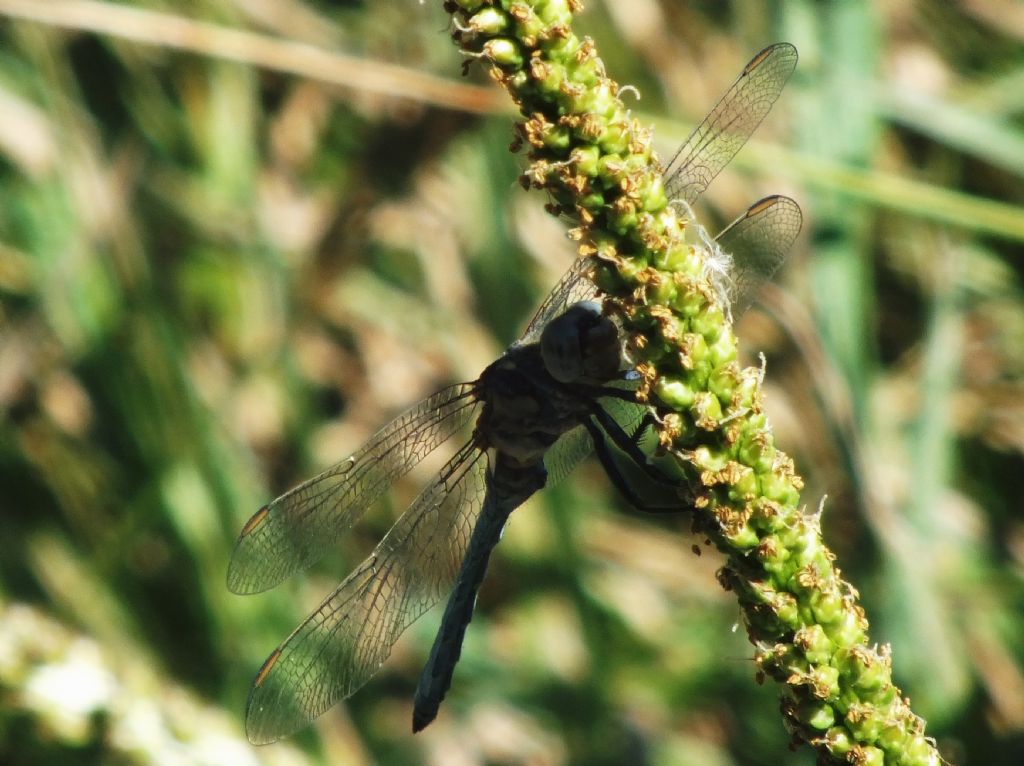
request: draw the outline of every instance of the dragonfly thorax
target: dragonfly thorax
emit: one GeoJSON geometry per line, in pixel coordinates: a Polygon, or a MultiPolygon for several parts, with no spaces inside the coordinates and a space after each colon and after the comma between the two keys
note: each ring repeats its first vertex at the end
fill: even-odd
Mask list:
{"type": "Polygon", "coordinates": [[[580,387],[608,382],[620,375],[621,357],[618,328],[612,320],[602,314],[598,302],[582,301],[573,305],[546,326],[538,342],[514,345],[485,371],[478,382],[479,395],[486,404],[477,424],[476,434],[479,444],[495,449],[508,459],[523,466],[540,466],[544,455],[559,437],[582,423],[592,409],[592,400],[580,387]]]}
{"type": "Polygon", "coordinates": [[[621,351],[618,329],[614,322],[602,313],[600,305],[594,301],[582,301],[572,306],[546,326],[540,338],[540,353],[546,368],[553,378],[565,384],[584,381],[605,382],[616,377],[621,367],[621,351]]]}
{"type": "Polygon", "coordinates": [[[573,385],[561,382],[554,377],[543,360],[539,343],[511,346],[503,356],[487,368],[478,381],[478,396],[485,402],[475,430],[478,445],[494,449],[520,465],[540,465],[544,455],[560,436],[581,423],[589,411],[588,399],[580,396],[573,385]]]}

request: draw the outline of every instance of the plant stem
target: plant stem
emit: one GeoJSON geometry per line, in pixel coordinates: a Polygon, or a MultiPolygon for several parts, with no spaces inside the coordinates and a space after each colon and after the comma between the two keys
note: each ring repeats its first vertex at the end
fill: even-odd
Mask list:
{"type": "Polygon", "coordinates": [[[630,353],[643,379],[639,394],[657,411],[661,448],[676,456],[692,481],[694,529],[726,556],[718,580],[740,601],[760,680],[768,676],[783,685],[782,712],[795,741],[812,744],[823,763],[932,765],[942,761],[919,719],[892,680],[890,652],[869,645],[868,623],[854,588],[843,579],[820,535],[820,513],[807,514],[800,506],[801,481],[790,458],[778,448],[762,406],[762,370],[738,366],[736,338],[721,298],[710,279],[704,249],[684,242],[685,221],[668,202],[648,131],[629,116],[590,39],[579,39],[570,28],[580,0],[448,0],[444,7],[456,17],[454,38],[464,52],[489,64],[492,77],[507,89],[525,118],[516,128],[532,160],[523,183],[548,192],[550,212],[572,218],[581,256],[593,259],[593,278],[605,294],[606,309],[621,317],[630,353]]]}

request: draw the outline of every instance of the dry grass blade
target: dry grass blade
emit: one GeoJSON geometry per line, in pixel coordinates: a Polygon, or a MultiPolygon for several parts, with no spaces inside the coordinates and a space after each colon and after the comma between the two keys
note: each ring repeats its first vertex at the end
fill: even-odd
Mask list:
{"type": "Polygon", "coordinates": [[[61,27],[111,35],[144,44],[176,49],[287,73],[346,88],[351,88],[470,113],[486,114],[508,110],[499,93],[489,88],[460,83],[417,70],[349,56],[310,45],[191,19],[182,16],[89,0],[53,0],[44,4],[33,0],[0,0],[0,13],[11,17],[61,27]]]}

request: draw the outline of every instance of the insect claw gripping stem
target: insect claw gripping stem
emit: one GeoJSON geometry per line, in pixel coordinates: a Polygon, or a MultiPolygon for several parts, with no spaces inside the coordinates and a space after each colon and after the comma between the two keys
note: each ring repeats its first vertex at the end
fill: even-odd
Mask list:
{"type": "MultiPolygon", "coordinates": [[[[658,404],[656,427],[661,445],[695,478],[694,531],[709,538],[726,558],[718,579],[740,602],[760,677],[771,677],[783,687],[783,717],[794,738],[815,748],[821,763],[877,765],[937,766],[942,759],[893,679],[889,652],[871,646],[867,621],[853,588],[842,580],[816,525],[800,511],[801,481],[790,458],[778,449],[763,409],[759,371],[739,369],[737,344],[722,297],[710,279],[705,245],[685,243],[685,220],[669,202],[661,171],[652,151],[650,131],[632,118],[618,97],[623,90],[607,77],[593,40],[576,37],[571,25],[580,0],[447,0],[444,7],[459,20],[452,35],[467,55],[489,64],[492,78],[508,90],[523,115],[517,133],[529,151],[530,166],[523,184],[546,192],[550,209],[573,218],[580,254],[594,262],[594,280],[603,292],[605,309],[621,317],[628,345],[642,375],[638,399],[658,404]]],[[[791,45],[766,47],[743,71],[741,79],[788,77],[797,56],[791,45]]],[[[763,117],[751,102],[749,130],[763,117]]]]}
{"type": "MultiPolygon", "coordinates": [[[[638,510],[650,513],[677,513],[682,509],[679,499],[672,503],[663,505],[652,502],[642,496],[621,470],[604,439],[604,433],[590,421],[585,421],[584,425],[591,437],[595,452],[610,481],[623,496],[638,510]]],[[[667,483],[667,478],[658,477],[657,480],[667,483]]],[[[649,470],[657,470],[650,466],[649,470]]]]}

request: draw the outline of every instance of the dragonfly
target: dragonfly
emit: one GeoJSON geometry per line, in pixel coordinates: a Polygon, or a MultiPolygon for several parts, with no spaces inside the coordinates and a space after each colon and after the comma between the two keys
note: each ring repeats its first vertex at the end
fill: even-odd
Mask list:
{"type": "MultiPolygon", "coordinates": [[[[472,426],[472,433],[409,506],[373,550],[269,656],[256,675],[247,703],[246,733],[252,744],[267,744],[295,732],[362,687],[380,669],[401,634],[425,612],[448,597],[442,621],[413,699],[413,731],[421,730],[434,719],[447,692],[489,560],[511,513],[533,494],[561,479],[588,454],[594,451],[615,485],[641,510],[651,510],[622,471],[623,460],[654,479],[664,479],[638,444],[638,428],[623,423],[622,407],[651,412],[637,401],[618,323],[604,313],[588,261],[581,258],[559,281],[520,337],[474,381],[445,387],[392,420],[347,458],[260,508],[242,527],[229,564],[227,585],[235,594],[263,593],[321,558],[393,484],[436,449],[472,426]]],[[[766,116],[795,67],[798,54],[792,45],[780,42],[759,52],[670,160],[663,174],[670,198],[685,207],[693,204],[766,116]]],[[[730,294],[734,312],[744,309],[754,289],[774,274],[801,229],[800,206],[779,194],[758,201],[709,243],[720,253],[731,253],[730,294]]]]}

